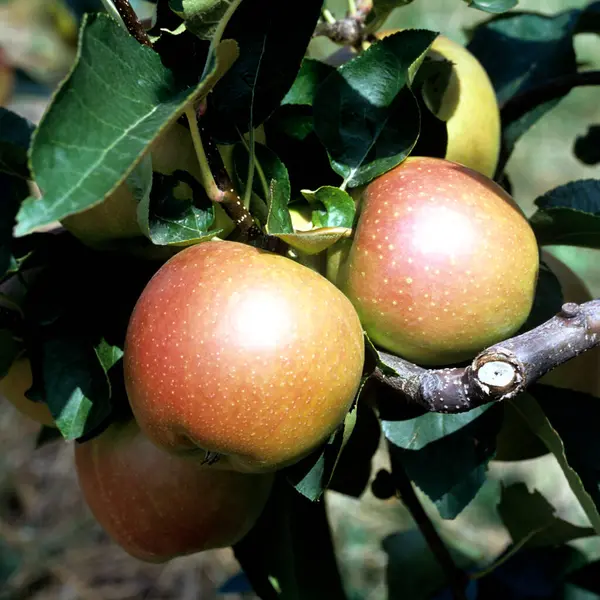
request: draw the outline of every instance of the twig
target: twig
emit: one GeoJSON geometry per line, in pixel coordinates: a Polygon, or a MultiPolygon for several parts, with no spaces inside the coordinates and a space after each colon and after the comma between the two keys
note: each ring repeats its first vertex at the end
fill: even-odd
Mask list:
{"type": "Polygon", "coordinates": [[[325,21],[318,24],[313,37],[324,36],[336,43],[349,46],[360,47],[365,38],[367,32],[365,26],[366,19],[373,7],[371,2],[349,0],[349,13],[345,18],[336,20],[331,13],[327,10],[323,14],[325,21]]]}
{"type": "Polygon", "coordinates": [[[513,398],[553,368],[600,344],[600,298],[582,304],[568,303],[563,305],[561,312],[545,323],[525,333],[483,350],[466,368],[428,369],[413,364],[398,357],[382,352],[378,353],[384,366],[375,368],[374,377],[399,392],[411,402],[418,404],[430,412],[449,413],[465,412],[486,403],[513,398]],[[386,367],[396,372],[391,375],[386,367]]]}
{"type": "Polygon", "coordinates": [[[595,86],[600,85],[600,71],[596,70],[589,70],[575,73],[552,79],[546,83],[526,91],[511,98],[501,106],[501,114],[503,126],[504,127],[520,118],[528,112],[540,105],[554,99],[560,98],[574,88],[586,86],[595,86]]]}
{"type": "Polygon", "coordinates": [[[457,567],[448,549],[439,535],[420,502],[415,492],[411,482],[403,466],[398,458],[390,454],[392,465],[392,478],[400,498],[409,511],[444,573],[455,600],[466,600],[466,587],[468,583],[468,575],[457,567]]]}
{"type": "Polygon", "coordinates": [[[153,46],[147,33],[128,0],[114,0],[114,5],[122,19],[127,29],[134,38],[143,45],[153,48],[153,46]]]}

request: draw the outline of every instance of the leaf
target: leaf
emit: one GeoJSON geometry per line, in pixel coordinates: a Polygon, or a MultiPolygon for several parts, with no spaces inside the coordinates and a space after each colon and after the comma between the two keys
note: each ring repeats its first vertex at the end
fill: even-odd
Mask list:
{"type": "Polygon", "coordinates": [[[490,403],[463,413],[454,414],[428,413],[411,419],[396,421],[382,419],[381,424],[384,435],[393,445],[406,450],[421,450],[429,444],[440,440],[461,430],[486,412],[494,404],[490,403]]]}
{"type": "Polygon", "coordinates": [[[0,537],[0,589],[5,587],[12,576],[14,574],[19,570],[24,561],[25,557],[2,539],[0,537]]]}
{"type": "Polygon", "coordinates": [[[328,152],[332,167],[344,180],[341,188],[361,186],[399,164],[408,156],[418,139],[420,118],[418,104],[409,87],[409,69],[421,60],[438,34],[423,30],[405,30],[385,38],[340,67],[321,84],[315,97],[313,106],[315,131],[328,152]]]}
{"type": "Polygon", "coordinates": [[[44,397],[59,430],[66,440],[74,440],[100,425],[110,414],[108,402],[110,395],[110,388],[106,372],[100,358],[100,354],[88,345],[86,341],[73,336],[56,336],[43,342],[42,366],[44,397]]]}
{"type": "Polygon", "coordinates": [[[589,537],[596,534],[593,528],[576,526],[558,517],[553,506],[549,503],[539,491],[529,492],[526,483],[520,482],[505,487],[504,484],[501,489],[501,497],[498,507],[498,512],[512,539],[514,545],[518,545],[519,549],[526,547],[554,546],[584,537],[589,537]]]}
{"type": "Polygon", "coordinates": [[[560,282],[558,278],[545,263],[540,262],[540,266],[534,299],[532,308],[526,321],[516,335],[530,330],[546,322],[560,312],[563,302],[563,296],[560,282]]]}
{"type": "Polygon", "coordinates": [[[351,236],[352,230],[348,228],[338,227],[324,227],[314,229],[307,231],[299,231],[292,234],[274,234],[279,238],[283,240],[293,248],[309,255],[317,255],[333,245],[341,239],[347,238],[351,236]]]}
{"type": "Polygon", "coordinates": [[[214,206],[208,198],[204,189],[194,177],[185,171],[178,170],[170,175],[154,172],[152,190],[147,200],[139,206],[139,211],[142,215],[142,222],[147,222],[147,229],[144,230],[153,243],[159,245],[185,245],[210,239],[218,234],[220,230],[209,231],[214,222],[215,216],[214,206]]]}
{"type": "Polygon", "coordinates": [[[312,106],[318,89],[325,79],[335,71],[334,68],[320,61],[308,58],[305,58],[302,62],[300,70],[292,86],[282,100],[280,105],[301,105],[312,106]]]}
{"type": "Polygon", "coordinates": [[[489,13],[503,13],[517,6],[518,4],[518,0],[464,0],[471,7],[489,13]]]}
{"type": "Polygon", "coordinates": [[[35,126],[30,121],[3,107],[0,107],[0,172],[26,179],[30,178],[29,169],[27,163],[27,153],[35,126]]]}
{"type": "Polygon", "coordinates": [[[585,135],[579,136],[576,139],[574,146],[574,153],[581,162],[587,165],[594,165],[600,163],[600,125],[591,125],[585,135]]]}
{"type": "Polygon", "coordinates": [[[169,5],[172,10],[185,21],[186,28],[202,39],[207,40],[211,40],[216,31],[218,25],[233,0],[169,0],[169,5]]]}
{"type": "MultiPolygon", "coordinates": [[[[494,454],[495,448],[495,440],[502,422],[502,406],[496,403],[486,407],[482,413],[479,408],[470,422],[464,423],[463,414],[451,415],[438,415],[448,417],[447,424],[441,426],[438,422],[423,430],[426,444],[417,439],[416,445],[420,450],[408,450],[390,443],[389,450],[392,461],[400,461],[410,478],[435,504],[442,518],[453,519],[460,514],[475,496],[485,481],[487,464],[494,454]],[[464,425],[452,426],[452,416],[464,425]]],[[[413,445],[409,437],[396,435],[394,439],[399,439],[409,446],[413,445]]],[[[382,421],[382,429],[387,438],[389,434],[389,425],[382,421]]]]}
{"type": "Polygon", "coordinates": [[[588,396],[584,407],[577,400],[587,395],[571,391],[558,390],[563,399],[562,406],[564,410],[558,419],[558,403],[549,404],[547,390],[550,386],[536,385],[530,388],[530,393],[521,394],[518,398],[512,401],[514,407],[555,456],[564,473],[569,484],[596,532],[600,533],[600,515],[597,506],[600,501],[597,484],[597,469],[593,463],[593,455],[589,458],[582,456],[582,452],[589,452],[585,447],[585,442],[592,443],[597,439],[595,432],[591,433],[598,421],[590,416],[590,411],[597,412],[597,403],[588,396]],[[548,416],[548,409],[553,409],[555,419],[551,421],[548,416]],[[584,484],[579,468],[583,470],[586,476],[587,485],[584,484]],[[561,433],[569,435],[568,442],[562,442],[561,433]],[[544,402],[543,410],[536,398],[537,394],[544,402]],[[592,459],[589,469],[583,466],[592,459]],[[587,427],[589,432],[581,431],[582,427],[587,427]]]}
{"type": "Polygon", "coordinates": [[[238,60],[209,96],[207,113],[210,117],[206,126],[218,143],[236,143],[243,134],[264,122],[278,106],[292,85],[300,69],[303,58],[319,18],[322,0],[307,0],[302,3],[302,9],[295,11],[292,27],[287,4],[278,0],[252,0],[252,2],[243,2],[233,15],[224,32],[223,39],[234,39],[239,45],[240,55],[238,60]]]}
{"type": "Polygon", "coordinates": [[[48,224],[99,203],[125,180],[163,129],[176,120],[190,102],[205,95],[236,59],[235,42],[223,42],[217,49],[217,64],[214,70],[193,89],[176,84],[170,71],[163,66],[157,53],[141,45],[112,19],[103,14],[85,16],[77,60],[69,76],[60,87],[34,135],[30,158],[33,174],[43,194],[42,199],[27,198],[17,216],[16,236],[26,235],[35,227],[48,224]],[[116,102],[119,110],[109,110],[116,102]]]}
{"type": "Polygon", "coordinates": [[[315,227],[338,227],[351,229],[354,224],[354,220],[356,212],[356,207],[354,199],[345,191],[333,186],[323,186],[315,191],[307,190],[302,190],[303,195],[313,207],[312,220],[315,227]]]}
{"type": "Polygon", "coordinates": [[[538,209],[530,218],[530,222],[540,245],[551,245],[556,244],[595,248],[600,248],[600,180],[592,179],[586,179],[571,182],[553,189],[537,199],[535,203],[538,209]]]}
{"type": "Polygon", "coordinates": [[[14,175],[9,175],[0,171],[0,190],[2,190],[2,202],[0,205],[0,277],[4,276],[9,270],[15,267],[15,258],[13,255],[13,228],[17,214],[22,202],[29,193],[29,188],[26,180],[14,175]]]}
{"type": "Polygon", "coordinates": [[[16,358],[22,350],[22,343],[16,340],[12,331],[2,328],[4,329],[0,329],[0,379],[6,376],[16,358]]]}
{"type": "Polygon", "coordinates": [[[263,600],[275,600],[279,598],[294,600],[347,600],[339,572],[324,500],[313,502],[295,491],[286,480],[285,475],[278,473],[272,494],[256,525],[239,543],[233,546],[235,556],[252,585],[255,593],[263,600]],[[318,548],[318,560],[314,559],[318,548]]]}

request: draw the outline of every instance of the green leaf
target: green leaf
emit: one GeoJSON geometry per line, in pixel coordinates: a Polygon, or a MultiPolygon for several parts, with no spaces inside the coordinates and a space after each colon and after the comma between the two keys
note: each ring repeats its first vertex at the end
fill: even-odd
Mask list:
{"type": "Polygon", "coordinates": [[[309,255],[316,255],[331,247],[340,240],[348,237],[352,234],[352,229],[341,227],[324,227],[305,231],[298,231],[291,234],[276,234],[277,237],[288,243],[291,247],[309,255]]]}
{"type": "Polygon", "coordinates": [[[312,59],[306,58],[302,62],[300,70],[292,86],[282,100],[281,104],[302,105],[312,106],[318,89],[325,79],[335,71],[334,68],[320,61],[312,59]]]}
{"type": "MultiPolygon", "coordinates": [[[[559,76],[576,72],[577,64],[573,44],[573,36],[576,32],[580,21],[585,19],[585,15],[581,10],[575,9],[549,16],[530,12],[517,12],[493,18],[477,27],[467,47],[480,61],[490,77],[501,105],[505,104],[509,99],[559,76]]],[[[544,103],[514,120],[504,111],[503,115],[504,127],[503,134],[505,149],[504,161],[508,160],[516,142],[538,119],[559,103],[560,97],[544,103]]],[[[494,5],[492,1],[486,4],[494,5]]]]}
{"type": "Polygon", "coordinates": [[[9,270],[15,268],[15,258],[13,255],[13,228],[16,216],[23,201],[29,193],[29,188],[26,180],[14,175],[9,175],[0,171],[0,190],[2,190],[2,202],[0,205],[0,277],[4,276],[9,270]]]}
{"type": "Polygon", "coordinates": [[[59,430],[66,440],[74,440],[84,435],[101,424],[110,414],[110,407],[108,401],[110,397],[110,386],[101,358],[101,354],[77,336],[54,336],[43,344],[42,366],[44,397],[59,430]]]}
{"type": "Polygon", "coordinates": [[[585,179],[571,182],[553,189],[537,199],[535,203],[539,209],[530,218],[530,222],[538,240],[541,245],[552,245],[556,244],[595,248],[600,248],[600,180],[592,179],[585,179]]]}
{"type": "Polygon", "coordinates": [[[492,407],[492,402],[464,413],[454,414],[428,413],[411,419],[396,421],[382,419],[381,423],[382,429],[385,436],[391,443],[400,448],[417,451],[422,449],[429,444],[438,441],[459,431],[471,423],[492,407]]]}
{"type": "Polygon", "coordinates": [[[142,223],[147,222],[146,233],[153,243],[159,245],[185,245],[210,239],[218,234],[220,230],[209,231],[214,222],[215,215],[214,206],[208,198],[204,189],[194,177],[185,171],[179,170],[170,175],[154,172],[152,189],[147,200],[139,206],[139,214],[143,215],[140,219],[142,223]]]}
{"type": "Polygon", "coordinates": [[[340,67],[321,84],[315,97],[313,106],[315,131],[328,152],[333,169],[345,179],[341,187],[363,185],[401,163],[410,153],[418,139],[420,118],[418,104],[409,86],[409,69],[420,62],[438,34],[423,30],[405,30],[387,37],[371,46],[364,52],[340,67]]]}
{"type": "Polygon", "coordinates": [[[233,546],[234,554],[259,597],[264,600],[276,600],[280,598],[292,600],[346,600],[343,584],[338,569],[335,552],[325,506],[323,500],[313,502],[297,492],[288,483],[284,474],[278,474],[271,496],[256,525],[239,543],[233,546]],[[314,559],[318,548],[318,560],[314,559]]]}
{"type": "Polygon", "coordinates": [[[0,172],[26,179],[30,178],[29,168],[27,162],[27,154],[34,129],[34,125],[26,119],[1,106],[0,109],[0,172]]]}
{"type": "Polygon", "coordinates": [[[518,0],[464,0],[471,7],[485,12],[498,14],[503,13],[517,6],[518,4],[518,0]]]}
{"type": "Polygon", "coordinates": [[[350,229],[353,227],[356,210],[355,200],[345,191],[333,186],[323,186],[315,191],[307,190],[302,190],[303,195],[313,207],[312,218],[313,225],[316,227],[341,227],[350,229]]]}
{"type": "Polygon", "coordinates": [[[600,514],[598,510],[600,499],[598,484],[597,437],[595,428],[598,421],[597,416],[598,409],[596,399],[568,390],[557,390],[555,394],[560,394],[560,400],[554,402],[547,392],[550,386],[535,385],[530,388],[530,393],[522,394],[512,402],[514,407],[554,455],[562,469],[572,490],[596,532],[600,534],[600,514]],[[543,410],[536,397],[543,401],[543,410]],[[552,420],[548,417],[552,410],[552,420]]]}
{"type": "Polygon", "coordinates": [[[24,202],[17,216],[16,236],[25,235],[36,227],[48,224],[99,203],[127,178],[161,131],[177,119],[189,103],[207,94],[215,83],[232,64],[237,55],[235,43],[225,41],[217,48],[217,64],[205,79],[193,88],[176,83],[172,73],[162,65],[159,54],[141,45],[112,19],[104,14],[85,15],[77,60],[69,76],[60,87],[34,135],[30,158],[33,174],[43,194],[41,199],[29,198],[24,202]]]}
{"type": "Polygon", "coordinates": [[[15,339],[13,332],[7,329],[0,329],[0,379],[5,377],[13,363],[23,348],[23,344],[15,339]]]}
{"type": "Polygon", "coordinates": [[[23,563],[25,557],[2,539],[0,537],[0,588],[5,588],[6,584],[12,576],[12,575],[16,573],[23,563]]]}
{"type": "Polygon", "coordinates": [[[196,35],[200,38],[206,40],[211,40],[215,33],[218,25],[228,8],[231,4],[233,0],[169,0],[169,5],[172,11],[185,20],[185,26],[196,35]]]}
{"type": "MultiPolygon", "coordinates": [[[[414,443],[405,436],[395,435],[394,437],[409,447],[416,446],[420,450],[409,450],[389,443],[389,451],[393,461],[399,459],[410,478],[435,504],[442,518],[453,519],[471,502],[485,481],[487,465],[495,451],[495,440],[502,422],[502,406],[496,403],[486,407],[484,411],[476,409],[475,417],[465,424],[462,418],[466,414],[448,415],[438,415],[449,417],[447,424],[441,426],[439,422],[423,428],[423,440],[418,433],[414,434],[416,439],[414,443]],[[462,426],[452,427],[452,417],[456,418],[462,426]]],[[[382,420],[382,429],[387,438],[390,430],[389,424],[382,420]]]]}
{"type": "Polygon", "coordinates": [[[520,481],[507,487],[502,486],[498,512],[513,541],[520,549],[527,547],[553,546],[566,543],[572,540],[595,535],[594,529],[589,527],[579,527],[558,517],[554,508],[539,491],[529,492],[527,485],[520,481]]]}
{"type": "Polygon", "coordinates": [[[240,56],[232,68],[208,97],[207,127],[218,143],[236,143],[241,135],[263,123],[279,105],[295,80],[320,15],[322,0],[304,0],[301,10],[295,11],[291,25],[288,5],[280,0],[253,0],[249,2],[243,2],[233,15],[224,32],[223,39],[235,39],[239,45],[240,56]]]}
{"type": "Polygon", "coordinates": [[[520,329],[518,334],[532,329],[546,322],[560,312],[563,302],[563,297],[561,285],[559,279],[545,263],[541,262],[538,277],[534,299],[532,308],[526,321],[520,329]]]}
{"type": "Polygon", "coordinates": [[[591,125],[585,135],[579,136],[576,139],[574,146],[574,153],[581,162],[587,165],[594,165],[600,163],[600,125],[591,125]]]}

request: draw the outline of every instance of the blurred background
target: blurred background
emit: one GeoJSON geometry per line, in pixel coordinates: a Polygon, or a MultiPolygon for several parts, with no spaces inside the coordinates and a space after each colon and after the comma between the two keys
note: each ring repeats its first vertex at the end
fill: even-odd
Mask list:
{"type": "MultiPolygon", "coordinates": [[[[20,415],[0,397],[0,600],[82,600],[254,598],[241,583],[229,579],[239,571],[230,549],[175,560],[165,566],[147,565],[129,557],[105,536],[82,501],[74,475],[72,445],[56,441],[36,449],[39,427],[20,415]]],[[[410,600],[418,600],[421,590],[444,579],[406,511],[399,502],[376,500],[369,491],[358,500],[330,492],[326,498],[341,569],[350,600],[378,600],[386,598],[386,580],[406,574],[402,589],[410,600]]],[[[84,11],[101,10],[100,0],[0,0],[0,104],[37,123],[58,83],[67,75],[76,53],[77,20],[84,11]]],[[[530,492],[538,489],[562,519],[579,526],[589,525],[554,457],[550,455],[516,463],[491,462],[488,481],[470,505],[455,521],[443,521],[425,497],[423,502],[449,546],[466,567],[485,568],[513,542],[496,511],[502,486],[522,482],[530,492]]],[[[599,167],[583,165],[572,153],[573,142],[591,126],[600,122],[600,105],[597,88],[576,88],[519,141],[507,169],[513,188],[513,195],[528,216],[534,211],[534,200],[548,190],[573,179],[600,177],[599,167]]],[[[417,0],[392,14],[385,27],[421,27],[435,30],[463,44],[468,40],[468,29],[488,15],[468,7],[462,0],[417,0]]],[[[600,297],[599,251],[554,246],[548,250],[573,271],[587,286],[590,296],[600,297]]],[[[577,59],[588,68],[600,68],[600,38],[588,33],[576,37],[577,59]]],[[[521,0],[518,8],[550,14],[587,4],[576,0],[521,0]]],[[[570,543],[591,560],[600,558],[600,539],[595,537],[570,543]]],[[[336,48],[328,40],[316,39],[310,47],[311,56],[322,57],[336,48]]],[[[342,0],[329,0],[328,5],[335,16],[342,16],[348,5],[342,0]]],[[[142,17],[151,16],[152,5],[145,2],[131,2],[142,17]]],[[[577,600],[588,600],[599,597],[579,590],[577,600]]],[[[385,465],[384,453],[376,455],[376,469],[385,465]]]]}

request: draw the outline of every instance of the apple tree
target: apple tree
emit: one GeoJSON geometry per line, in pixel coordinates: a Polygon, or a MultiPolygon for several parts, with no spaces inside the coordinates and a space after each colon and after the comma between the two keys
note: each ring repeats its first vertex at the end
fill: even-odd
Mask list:
{"type": "MultiPolygon", "coordinates": [[[[442,577],[425,576],[416,592],[407,550],[389,553],[389,597],[448,598],[532,597],[514,581],[521,568],[547,573],[535,597],[562,598],[575,585],[599,592],[589,573],[600,558],[576,551],[569,543],[600,536],[600,450],[598,439],[600,304],[570,270],[545,251],[551,245],[600,249],[600,182],[594,178],[570,181],[541,195],[527,216],[505,168],[521,137],[576,87],[600,85],[600,74],[579,61],[574,47],[579,35],[600,32],[600,3],[547,15],[518,9],[516,0],[467,0],[470,9],[483,15],[464,46],[442,32],[401,21],[411,0],[349,0],[344,8],[315,0],[294,4],[271,0],[157,0],[152,20],[141,21],[127,0],[105,0],[103,12],[87,12],[80,23],[77,58],[37,124],[0,108],[0,172],[4,201],[0,223],[1,329],[0,392],[43,427],[40,441],[60,437],[73,444],[79,486],[94,516],[114,540],[139,560],[160,562],[213,548],[232,547],[247,585],[262,599],[351,598],[335,552],[325,499],[331,491],[359,498],[368,491],[383,503],[400,502],[409,511],[442,577]],[[513,542],[488,565],[461,559],[443,540],[422,498],[428,498],[441,521],[457,519],[484,486],[491,461],[517,462],[552,453],[588,523],[579,527],[558,516],[548,499],[515,486],[504,488],[497,509],[513,542]],[[397,28],[385,27],[392,13],[397,28]]],[[[590,166],[599,163],[597,126],[572,145],[577,159],[590,166]]]]}

